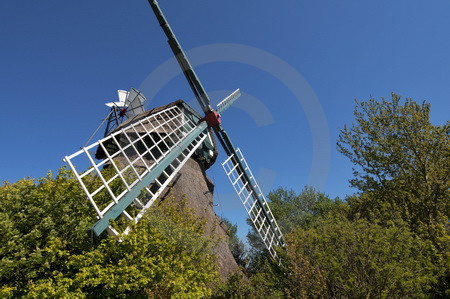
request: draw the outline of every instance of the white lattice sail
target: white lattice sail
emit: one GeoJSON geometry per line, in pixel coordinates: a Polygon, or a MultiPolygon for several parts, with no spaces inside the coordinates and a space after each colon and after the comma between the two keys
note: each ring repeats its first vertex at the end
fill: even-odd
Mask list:
{"type": "Polygon", "coordinates": [[[238,196],[249,216],[255,228],[258,232],[270,254],[275,259],[277,259],[277,253],[275,249],[278,246],[284,246],[283,236],[266,200],[249,167],[239,148],[237,148],[235,156],[234,154],[228,157],[222,164],[225,171],[238,196]]]}
{"type": "MultiPolygon", "coordinates": [[[[139,221],[146,211],[170,183],[184,164],[199,148],[204,147],[203,143],[211,140],[205,122],[197,124],[197,120],[189,110],[183,105],[169,105],[159,111],[150,111],[136,117],[121,126],[108,136],[80,150],[64,159],[71,168],[97,214],[99,221],[92,227],[92,231],[97,235],[107,229],[110,234],[117,235],[119,231],[110,225],[110,221],[115,219],[120,215],[126,219],[135,222],[139,221]]],[[[127,233],[130,228],[126,227],[121,232],[127,233]]]]}

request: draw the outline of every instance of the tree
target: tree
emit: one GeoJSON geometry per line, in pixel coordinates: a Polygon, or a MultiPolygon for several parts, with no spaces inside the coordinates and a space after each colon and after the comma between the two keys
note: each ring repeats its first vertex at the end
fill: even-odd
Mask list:
{"type": "Polygon", "coordinates": [[[88,237],[86,231],[96,221],[91,208],[85,198],[81,189],[69,171],[62,169],[54,179],[51,175],[37,181],[25,179],[12,184],[4,183],[0,188],[0,288],[0,296],[5,297],[12,296],[16,297],[25,296],[33,298],[60,297],[70,298],[99,297],[200,297],[210,295],[212,285],[218,282],[218,274],[212,254],[213,240],[206,238],[204,232],[204,223],[184,206],[184,201],[166,200],[155,205],[147,215],[135,226],[130,234],[121,237],[121,242],[114,238],[105,237],[95,240],[88,237]]]}
{"type": "Polygon", "coordinates": [[[408,98],[402,103],[398,95],[392,94],[391,101],[370,99],[366,102],[358,102],[354,113],[357,122],[350,127],[343,127],[338,142],[338,150],[350,159],[355,166],[354,171],[355,178],[349,182],[365,195],[352,198],[350,202],[354,211],[373,220],[377,219],[384,222],[401,220],[407,222],[412,230],[424,236],[431,235],[434,242],[445,234],[449,223],[450,209],[450,121],[441,126],[432,125],[430,121],[430,105],[426,103],[419,104],[408,98]]]}
{"type": "Polygon", "coordinates": [[[362,219],[349,219],[345,203],[330,200],[316,195],[322,195],[309,188],[305,191],[293,199],[294,192],[285,192],[280,189],[275,193],[283,195],[278,197],[282,203],[297,201],[296,208],[284,209],[291,212],[304,207],[296,213],[286,213],[285,216],[293,214],[292,230],[284,235],[287,245],[286,250],[280,250],[281,264],[263,255],[257,256],[258,260],[252,263],[249,277],[232,277],[215,295],[220,298],[256,298],[268,294],[275,298],[356,298],[427,297],[435,293],[433,289],[442,273],[443,269],[436,261],[440,259],[440,255],[430,241],[421,239],[406,226],[392,226],[388,227],[362,219]],[[327,208],[323,208],[324,201],[328,203],[327,208]],[[303,206],[297,203],[303,200],[303,206]]]}
{"type": "Polygon", "coordinates": [[[431,242],[422,240],[409,231],[406,227],[385,227],[362,220],[351,221],[342,217],[319,220],[312,228],[304,229],[298,228],[288,236],[288,244],[284,262],[286,266],[285,272],[291,274],[284,276],[283,286],[288,295],[297,298],[323,297],[330,298],[419,298],[428,296],[440,273],[438,267],[433,263],[436,253],[431,242]]]}
{"type": "Polygon", "coordinates": [[[222,218],[222,222],[225,224],[228,229],[227,233],[229,237],[229,247],[232,254],[236,262],[240,267],[245,268],[247,265],[247,254],[246,249],[244,244],[239,238],[237,235],[237,226],[236,224],[232,224],[228,219],[224,218],[222,218]]]}
{"type": "MultiPolygon", "coordinates": [[[[314,222],[324,217],[329,213],[337,210],[341,205],[341,201],[337,198],[333,201],[323,193],[319,192],[310,186],[306,186],[299,195],[295,191],[282,188],[278,188],[267,195],[270,208],[283,234],[287,234],[299,227],[307,228],[314,224],[314,222]]],[[[258,267],[262,259],[266,258],[265,246],[256,230],[252,227],[251,231],[246,235],[251,246],[250,255],[253,267],[258,267]]],[[[247,221],[251,226],[251,223],[248,219],[247,221]]]]}
{"type": "Polygon", "coordinates": [[[281,188],[276,189],[268,194],[268,198],[270,202],[270,207],[283,233],[287,234],[298,227],[307,228],[314,224],[314,222],[322,218],[336,209],[342,202],[337,198],[333,200],[323,193],[316,190],[309,186],[305,186],[302,191],[298,194],[292,190],[288,190],[281,188]]]}
{"type": "Polygon", "coordinates": [[[0,285],[4,288],[10,288],[16,296],[25,294],[30,282],[51,277],[57,272],[65,271],[67,261],[71,254],[80,254],[93,248],[91,241],[87,236],[86,231],[90,224],[95,222],[95,218],[86,202],[81,189],[68,171],[63,170],[54,179],[50,173],[47,177],[35,181],[31,179],[24,179],[12,184],[5,182],[0,188],[0,285]]]}
{"type": "Polygon", "coordinates": [[[230,276],[226,282],[222,283],[212,296],[212,298],[222,298],[226,299],[231,298],[246,298],[250,299],[255,298],[286,298],[283,286],[280,282],[284,274],[272,272],[276,268],[266,262],[263,268],[257,273],[249,277],[246,276],[242,273],[236,273],[230,276]]]}
{"type": "Polygon", "coordinates": [[[431,240],[439,254],[434,257],[434,263],[446,270],[434,292],[443,296],[450,295],[450,126],[450,121],[442,125],[433,125],[430,121],[430,104],[425,102],[419,104],[409,98],[404,101],[396,94],[392,94],[390,101],[371,99],[365,102],[358,102],[354,111],[355,123],[349,127],[344,127],[341,131],[338,143],[338,150],[350,159],[354,166],[354,178],[349,183],[361,192],[348,199],[351,218],[356,219],[361,217],[388,227],[395,225],[400,227],[406,224],[411,231],[425,240],[431,240]]]}

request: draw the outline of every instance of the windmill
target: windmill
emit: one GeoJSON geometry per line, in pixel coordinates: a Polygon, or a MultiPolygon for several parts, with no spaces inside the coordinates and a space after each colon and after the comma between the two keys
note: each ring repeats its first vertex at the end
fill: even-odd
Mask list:
{"type": "MultiPolygon", "coordinates": [[[[127,234],[130,230],[127,221],[138,222],[146,212],[172,181],[180,170],[192,156],[203,162],[206,168],[212,165],[217,155],[213,132],[229,158],[221,164],[238,196],[271,256],[277,260],[276,246],[284,246],[283,236],[262,192],[259,187],[240,149],[234,147],[228,135],[222,126],[220,115],[240,97],[239,88],[219,103],[215,110],[211,107],[209,97],[192,67],[156,1],[149,0],[149,4],[168,39],[169,44],[203,112],[203,117],[182,101],[176,101],[165,106],[146,111],[133,116],[110,131],[106,137],[80,150],[64,159],[69,165],[97,213],[98,220],[91,228],[92,233],[98,236],[105,230],[111,235],[127,234]],[[120,216],[126,221],[117,221],[118,228],[110,224],[120,216]],[[90,166],[87,170],[79,171],[77,165],[90,166]],[[91,153],[95,148],[97,153],[91,153]]],[[[119,105],[111,103],[111,107],[119,107],[123,101],[119,94],[119,105]]]]}

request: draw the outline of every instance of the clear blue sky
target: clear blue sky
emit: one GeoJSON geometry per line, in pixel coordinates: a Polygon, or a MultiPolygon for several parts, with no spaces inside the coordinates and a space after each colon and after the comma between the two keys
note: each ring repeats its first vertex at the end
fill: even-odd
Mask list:
{"type": "MultiPolygon", "coordinates": [[[[415,1],[407,0],[385,1],[311,1],[293,0],[277,1],[159,0],[160,4],[182,45],[192,56],[198,75],[216,103],[229,91],[239,87],[245,95],[223,115],[224,125],[236,145],[241,148],[266,192],[280,186],[301,190],[305,184],[310,184],[334,197],[353,193],[347,182],[352,176],[351,164],[337,152],[335,144],[340,127],[353,121],[354,99],[389,97],[391,91],[418,101],[427,100],[432,104],[432,122],[439,125],[448,120],[450,88],[450,32],[450,1],[415,1]]],[[[135,87],[152,96],[147,108],[158,106],[180,98],[192,102],[192,93],[181,74],[172,79],[169,75],[178,71],[178,65],[164,63],[173,56],[147,1],[100,1],[4,1],[0,2],[0,80],[2,111],[0,118],[0,180],[14,181],[29,176],[36,178],[63,165],[62,158],[81,147],[108,111],[103,103],[117,99],[116,90],[135,87]]],[[[245,216],[223,174],[218,162],[208,174],[216,181],[217,212],[240,224],[245,216]]],[[[217,161],[225,159],[223,153],[217,161]]]]}

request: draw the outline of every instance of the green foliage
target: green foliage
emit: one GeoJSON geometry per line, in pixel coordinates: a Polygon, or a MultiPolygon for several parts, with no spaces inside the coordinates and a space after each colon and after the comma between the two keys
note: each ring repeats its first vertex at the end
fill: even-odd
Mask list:
{"type": "Polygon", "coordinates": [[[30,179],[21,180],[13,184],[5,183],[0,189],[1,198],[0,205],[0,257],[0,296],[5,297],[26,295],[32,298],[57,297],[74,298],[93,297],[200,297],[212,294],[210,286],[218,281],[218,275],[211,249],[215,242],[204,237],[204,223],[198,219],[184,205],[184,201],[167,200],[157,206],[135,226],[129,235],[121,237],[120,243],[116,238],[103,238],[93,242],[85,232],[95,221],[92,210],[75,180],[68,171],[62,169],[56,178],[49,176],[36,182],[30,179]]]}
{"type": "Polygon", "coordinates": [[[338,147],[339,151],[349,158],[351,162],[358,166],[354,170],[355,177],[350,183],[366,195],[360,197],[356,197],[350,202],[354,212],[373,220],[380,220],[384,222],[400,220],[407,222],[412,230],[425,236],[431,234],[434,241],[443,236],[450,216],[450,122],[441,126],[435,126],[430,123],[430,105],[425,103],[421,105],[408,98],[402,105],[399,96],[392,94],[392,101],[383,100],[379,102],[373,99],[366,102],[357,103],[355,110],[356,123],[350,127],[345,127],[341,131],[338,147]]]}
{"type": "Polygon", "coordinates": [[[226,282],[222,284],[211,298],[285,298],[285,293],[280,282],[284,275],[283,273],[275,272],[279,268],[271,264],[267,259],[262,265],[259,272],[248,277],[241,273],[237,273],[230,276],[226,282]]]}
{"type": "Polygon", "coordinates": [[[430,241],[421,239],[406,226],[395,226],[387,227],[361,219],[357,220],[350,220],[342,213],[341,204],[335,204],[333,209],[305,225],[297,225],[289,234],[285,234],[287,245],[286,251],[280,250],[281,265],[267,258],[260,258],[258,267],[252,269],[249,276],[233,276],[216,293],[217,298],[256,298],[260,297],[281,298],[391,298],[406,297],[423,298],[430,296],[443,270],[438,261],[443,259],[430,241]]]}
{"type": "Polygon", "coordinates": [[[224,218],[222,218],[222,222],[226,225],[228,229],[229,243],[229,248],[237,264],[241,267],[246,267],[247,263],[247,254],[246,249],[244,244],[239,238],[237,235],[237,226],[236,224],[232,224],[228,219],[224,218]]]}
{"type": "Polygon", "coordinates": [[[14,287],[19,294],[25,290],[29,282],[51,277],[66,269],[66,261],[71,254],[78,254],[91,248],[91,243],[85,232],[95,220],[92,213],[76,181],[70,178],[70,173],[66,170],[62,170],[54,179],[51,174],[36,182],[30,179],[23,179],[13,184],[5,183],[1,186],[0,191],[0,285],[14,287]]]}
{"type": "Polygon", "coordinates": [[[289,233],[294,229],[298,227],[307,228],[314,224],[314,222],[326,216],[337,208],[340,203],[339,199],[332,200],[323,193],[319,192],[310,186],[306,186],[299,195],[292,190],[286,190],[282,188],[279,188],[269,193],[268,198],[270,201],[270,207],[283,233],[289,233]]]}
{"type": "MultiPolygon", "coordinates": [[[[322,193],[317,191],[313,187],[306,186],[299,195],[292,190],[288,190],[281,188],[276,189],[268,194],[270,208],[283,234],[287,234],[296,228],[301,227],[305,228],[309,227],[319,220],[331,213],[336,212],[343,206],[339,199],[332,200],[322,193]]],[[[254,272],[267,257],[267,253],[264,245],[257,231],[253,227],[247,236],[251,248],[250,253],[250,271],[254,272]]],[[[251,225],[250,221],[247,222],[251,225]]]]}
{"type": "Polygon", "coordinates": [[[364,220],[350,221],[344,218],[324,219],[317,223],[314,228],[306,229],[299,228],[288,236],[288,244],[285,262],[290,275],[286,276],[285,287],[290,296],[297,297],[384,298],[412,297],[416,298],[427,297],[438,277],[439,270],[434,263],[437,253],[430,241],[423,241],[412,233],[405,227],[398,227],[394,226],[387,228],[364,220]]]}
{"type": "Polygon", "coordinates": [[[450,158],[450,121],[443,125],[433,125],[430,121],[430,105],[426,103],[419,104],[409,98],[402,102],[399,96],[393,94],[390,101],[384,100],[378,101],[371,99],[366,102],[357,103],[355,110],[356,122],[350,127],[345,127],[341,131],[338,148],[356,167],[354,171],[355,178],[349,182],[360,190],[360,194],[349,198],[350,215],[355,219],[362,217],[372,222],[386,226],[407,224],[410,230],[425,240],[431,240],[440,256],[435,262],[447,271],[436,287],[441,296],[450,295],[450,158]]]}
{"type": "MultiPolygon", "coordinates": [[[[281,298],[286,295],[286,291],[283,286],[282,281],[288,272],[280,270],[278,264],[271,259],[257,231],[252,227],[247,236],[251,248],[248,253],[249,261],[246,268],[244,269],[247,276],[239,275],[235,275],[229,278],[229,280],[220,287],[219,292],[214,295],[220,298],[256,298],[260,297],[281,298]]],[[[279,225],[282,232],[286,234],[300,227],[309,228],[316,222],[330,214],[336,212],[341,208],[342,204],[338,199],[334,200],[329,199],[325,194],[321,193],[310,187],[305,187],[302,192],[298,194],[292,190],[288,190],[279,188],[269,193],[268,197],[271,210],[279,225]]],[[[247,221],[251,226],[251,221],[247,221]]]]}
{"type": "Polygon", "coordinates": [[[290,190],[279,189],[269,194],[269,205],[285,236],[287,243],[286,251],[280,251],[281,265],[270,263],[259,236],[253,231],[248,235],[251,251],[250,276],[240,279],[235,277],[220,289],[225,296],[238,298],[263,296],[259,291],[276,290],[282,297],[305,298],[408,298],[448,297],[450,293],[450,237],[449,233],[450,193],[450,123],[436,127],[429,122],[430,104],[419,104],[409,99],[403,102],[394,93],[390,101],[373,99],[357,104],[354,124],[341,130],[337,148],[355,164],[354,177],[350,184],[361,192],[348,198],[346,203],[331,200],[319,192],[307,187],[299,196],[290,190]]]}

